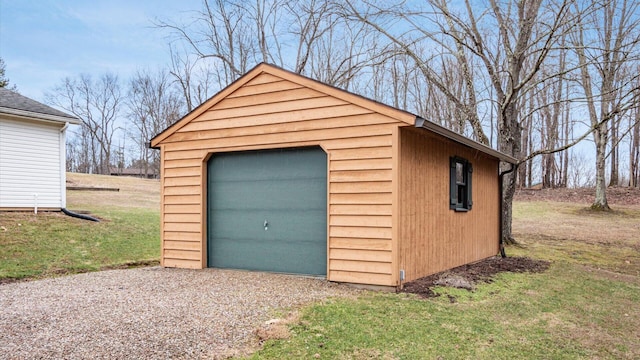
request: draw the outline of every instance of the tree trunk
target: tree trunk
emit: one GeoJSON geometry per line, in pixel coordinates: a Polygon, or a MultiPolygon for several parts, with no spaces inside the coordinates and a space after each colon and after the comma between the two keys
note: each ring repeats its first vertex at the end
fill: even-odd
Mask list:
{"type": "Polygon", "coordinates": [[[610,179],[609,186],[611,187],[619,185],[619,162],[618,149],[619,151],[618,142],[618,126],[617,122],[618,120],[616,115],[611,121],[611,129],[610,134],[611,142],[611,151],[610,158],[611,162],[610,167],[610,179]]]}
{"type": "Polygon", "coordinates": [[[640,110],[635,108],[635,118],[629,121],[635,121],[633,125],[632,138],[630,142],[630,156],[629,179],[629,186],[634,187],[640,186],[640,168],[639,164],[640,160],[640,110]]]}
{"type": "MultiPolygon", "coordinates": [[[[500,151],[510,155],[517,159],[521,159],[522,129],[520,124],[517,120],[517,114],[516,103],[512,102],[505,109],[501,116],[502,130],[500,134],[500,151]]],[[[504,175],[503,180],[503,190],[502,199],[503,203],[502,216],[502,235],[503,243],[508,244],[515,244],[517,243],[512,234],[512,224],[513,198],[515,194],[516,186],[516,176],[517,170],[504,175]]]]}
{"type": "Polygon", "coordinates": [[[594,201],[591,207],[593,210],[606,211],[610,211],[606,195],[606,181],[605,177],[606,165],[605,157],[607,141],[606,130],[606,124],[603,124],[594,130],[594,136],[596,143],[596,174],[595,197],[594,201]],[[603,133],[603,127],[604,129],[605,133],[603,133]]]}

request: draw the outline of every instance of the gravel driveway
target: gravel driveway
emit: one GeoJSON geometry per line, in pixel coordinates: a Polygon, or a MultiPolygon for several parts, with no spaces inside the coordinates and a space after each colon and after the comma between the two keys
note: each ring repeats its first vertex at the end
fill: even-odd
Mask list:
{"type": "Polygon", "coordinates": [[[16,359],[31,358],[107,358],[111,359],[134,358],[219,358],[239,353],[256,342],[255,331],[258,326],[277,315],[275,309],[282,309],[333,296],[347,296],[355,294],[356,290],[318,279],[263,273],[210,269],[201,270],[167,269],[152,267],[145,268],[96,272],[43,280],[0,285],[0,358],[16,359]]]}

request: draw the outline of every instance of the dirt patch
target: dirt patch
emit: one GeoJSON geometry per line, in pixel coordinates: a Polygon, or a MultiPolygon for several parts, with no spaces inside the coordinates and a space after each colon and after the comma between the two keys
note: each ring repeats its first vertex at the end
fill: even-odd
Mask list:
{"type": "MultiPolygon", "coordinates": [[[[590,204],[593,202],[595,194],[595,188],[558,188],[554,189],[517,189],[513,200],[520,201],[551,201],[590,204]]],[[[607,199],[610,205],[640,205],[640,188],[622,187],[609,187],[606,191],[607,199]]]]}
{"type": "Polygon", "coordinates": [[[421,278],[405,284],[401,292],[417,294],[425,298],[440,296],[431,289],[435,286],[446,286],[473,290],[476,284],[482,282],[488,283],[492,281],[492,277],[497,274],[502,272],[506,272],[525,273],[523,272],[537,273],[544,272],[549,268],[550,262],[542,260],[536,260],[524,257],[494,257],[475,263],[461,266],[447,271],[421,278]]]}
{"type": "Polygon", "coordinates": [[[268,340],[277,340],[286,339],[291,336],[291,332],[289,329],[289,325],[299,321],[300,317],[298,311],[290,312],[286,318],[280,318],[272,319],[267,321],[255,331],[258,340],[261,345],[268,340]]]}

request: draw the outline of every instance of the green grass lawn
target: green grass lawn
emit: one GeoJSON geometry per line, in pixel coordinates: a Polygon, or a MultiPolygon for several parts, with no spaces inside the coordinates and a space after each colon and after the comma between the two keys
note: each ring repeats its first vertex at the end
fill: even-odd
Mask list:
{"type": "MultiPolygon", "coordinates": [[[[541,202],[515,202],[513,232],[522,245],[507,247],[509,256],[525,256],[552,261],[550,269],[544,273],[528,274],[501,273],[491,283],[479,284],[473,292],[441,287],[434,289],[442,296],[427,299],[405,294],[365,292],[357,298],[332,299],[294,310],[299,312],[290,325],[290,335],[284,339],[266,341],[261,349],[248,357],[254,359],[598,359],[640,359],[640,207],[614,207],[616,212],[605,214],[586,211],[587,205],[541,202]]],[[[104,221],[97,223],[71,218],[58,213],[0,213],[0,281],[21,278],[36,278],[138,264],[157,263],[159,256],[159,185],[157,181],[78,174],[69,174],[69,179],[76,185],[119,187],[119,192],[68,191],[68,209],[87,210],[104,221]]]]}
{"type": "Polygon", "coordinates": [[[13,279],[46,277],[63,274],[90,271],[108,268],[158,263],[160,250],[159,229],[159,181],[80,174],[69,174],[69,178],[77,185],[106,186],[120,188],[120,192],[68,191],[68,209],[90,211],[91,215],[99,217],[102,221],[97,223],[70,217],[58,212],[40,212],[36,215],[31,212],[0,212],[0,281],[9,281],[13,279]]]}
{"type": "Polygon", "coordinates": [[[538,274],[500,273],[492,283],[480,284],[474,292],[442,287],[435,289],[441,296],[425,300],[408,294],[368,293],[356,299],[335,299],[303,308],[298,321],[291,325],[289,338],[267,341],[262,349],[248,358],[255,359],[595,359],[640,359],[640,263],[638,248],[640,241],[640,208],[623,208],[612,214],[601,214],[584,211],[585,205],[541,203],[515,203],[514,232],[523,245],[506,248],[508,255],[552,260],[552,265],[547,272],[538,274]]]}

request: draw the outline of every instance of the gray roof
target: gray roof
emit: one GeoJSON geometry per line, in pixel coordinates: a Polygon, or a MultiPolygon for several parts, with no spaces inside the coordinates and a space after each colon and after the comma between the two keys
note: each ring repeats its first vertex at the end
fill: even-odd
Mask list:
{"type": "Polygon", "coordinates": [[[65,123],[66,122],[76,124],[80,124],[80,119],[74,116],[58,110],[10,90],[4,88],[0,88],[0,114],[7,114],[17,116],[23,118],[32,118],[37,120],[41,120],[65,123]]]}
{"type": "Polygon", "coordinates": [[[495,157],[502,161],[517,165],[518,161],[516,158],[500,152],[488,146],[461,135],[433,122],[417,116],[415,122],[415,127],[426,129],[450,139],[454,141],[495,157]]]}

